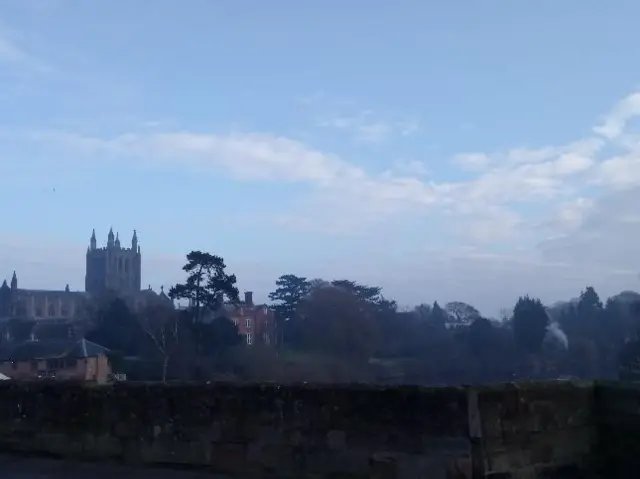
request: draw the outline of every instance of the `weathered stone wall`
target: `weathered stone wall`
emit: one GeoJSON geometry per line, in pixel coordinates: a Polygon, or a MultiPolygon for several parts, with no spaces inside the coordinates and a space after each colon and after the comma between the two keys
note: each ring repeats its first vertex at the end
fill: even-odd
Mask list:
{"type": "Polygon", "coordinates": [[[596,412],[599,433],[598,450],[599,468],[603,473],[603,477],[612,478],[629,478],[636,477],[640,468],[640,384],[626,383],[600,383],[595,386],[596,412]]]}
{"type": "Polygon", "coordinates": [[[596,439],[596,425],[593,413],[593,386],[589,383],[550,382],[514,384],[483,388],[470,392],[470,411],[477,409],[479,422],[471,415],[471,436],[478,452],[474,457],[486,476],[495,478],[570,477],[580,477],[592,467],[591,458],[596,439]]]}
{"type": "Polygon", "coordinates": [[[218,472],[272,474],[276,477],[346,477],[463,479],[474,477],[512,478],[551,477],[584,468],[595,438],[593,415],[593,388],[583,384],[558,383],[469,388],[384,388],[352,386],[341,387],[253,385],[157,385],[120,383],[112,386],[90,386],[80,384],[0,382],[0,450],[37,453],[102,460],[117,460],[134,463],[202,466],[218,472]]]}
{"type": "Polygon", "coordinates": [[[407,477],[469,477],[470,457],[468,434],[466,390],[453,388],[430,389],[408,388],[379,389],[364,387],[298,387],[218,385],[179,385],[173,386],[120,384],[113,386],[88,386],[59,383],[21,383],[8,381],[0,384],[0,449],[100,459],[113,459],[150,464],[167,463],[206,466],[219,471],[235,473],[272,472],[276,477],[340,474],[346,477],[407,477]]]}

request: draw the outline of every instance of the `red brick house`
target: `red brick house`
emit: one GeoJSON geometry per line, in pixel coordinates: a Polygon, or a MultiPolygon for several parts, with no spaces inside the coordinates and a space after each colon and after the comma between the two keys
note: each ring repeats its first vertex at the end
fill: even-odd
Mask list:
{"type": "Polygon", "coordinates": [[[225,316],[229,318],[238,328],[240,335],[244,336],[246,344],[249,346],[256,344],[275,345],[276,334],[275,333],[275,317],[273,312],[267,305],[257,305],[253,303],[253,297],[252,292],[245,292],[244,299],[238,306],[228,305],[225,306],[225,316]]]}
{"type": "Polygon", "coordinates": [[[277,336],[276,331],[276,325],[274,312],[266,304],[254,304],[252,292],[248,291],[244,293],[244,300],[237,305],[229,304],[225,304],[220,310],[213,313],[206,314],[202,321],[207,322],[220,317],[224,317],[230,320],[237,326],[239,334],[243,337],[246,345],[251,346],[256,344],[275,345],[277,336]]]}

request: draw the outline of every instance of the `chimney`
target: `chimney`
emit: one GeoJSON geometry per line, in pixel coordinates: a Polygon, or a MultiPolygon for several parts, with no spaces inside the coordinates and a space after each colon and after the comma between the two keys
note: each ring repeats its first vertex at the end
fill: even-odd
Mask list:
{"type": "Polygon", "coordinates": [[[247,306],[253,306],[253,292],[249,291],[246,291],[244,294],[244,304],[247,306]]]}

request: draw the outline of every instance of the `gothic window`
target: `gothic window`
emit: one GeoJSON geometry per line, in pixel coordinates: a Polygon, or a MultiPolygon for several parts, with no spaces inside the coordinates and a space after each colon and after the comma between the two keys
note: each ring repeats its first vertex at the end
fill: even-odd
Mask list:
{"type": "Polygon", "coordinates": [[[54,304],[49,304],[48,307],[48,316],[51,317],[55,316],[55,308],[54,304]]]}
{"type": "Polygon", "coordinates": [[[65,317],[69,315],[69,308],[67,302],[63,302],[61,306],[61,316],[63,316],[65,317]]]}
{"type": "Polygon", "coordinates": [[[43,309],[42,305],[38,304],[35,307],[34,315],[37,317],[42,317],[43,315],[43,309]]]}
{"type": "Polygon", "coordinates": [[[130,259],[126,258],[124,264],[124,269],[125,273],[129,273],[129,260],[130,259]]]}

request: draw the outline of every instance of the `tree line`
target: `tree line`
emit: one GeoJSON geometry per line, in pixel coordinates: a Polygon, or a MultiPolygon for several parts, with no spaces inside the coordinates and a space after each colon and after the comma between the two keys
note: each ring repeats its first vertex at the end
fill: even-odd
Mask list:
{"type": "Polygon", "coordinates": [[[523,379],[546,379],[562,377],[595,378],[616,378],[622,370],[627,375],[637,362],[640,373],[640,357],[637,339],[638,326],[640,322],[640,294],[626,292],[608,299],[604,304],[593,287],[587,286],[576,299],[548,307],[537,298],[525,295],[519,298],[512,310],[503,312],[503,317],[495,319],[483,317],[475,307],[463,302],[421,304],[410,310],[399,310],[395,302],[384,297],[381,288],[346,280],[324,281],[289,275],[282,275],[276,282],[276,289],[270,296],[279,321],[283,344],[289,348],[362,359],[375,364],[386,365],[395,375],[384,377],[385,370],[380,372],[382,379],[430,384],[452,384],[523,379]]]}
{"type": "Polygon", "coordinates": [[[92,304],[86,337],[112,350],[112,361],[116,368],[128,368],[131,379],[228,379],[282,381],[361,381],[387,383],[452,384],[574,377],[588,379],[640,375],[640,345],[637,334],[640,321],[640,294],[626,291],[603,302],[593,287],[587,286],[576,299],[548,307],[537,298],[523,294],[510,311],[504,311],[501,318],[486,318],[472,305],[458,301],[417,305],[410,309],[401,309],[394,300],[384,296],[382,288],[347,279],[322,280],[289,274],[279,276],[269,297],[275,320],[275,346],[257,345],[247,348],[235,325],[224,313],[223,304],[240,304],[235,275],[228,273],[222,257],[194,250],[186,256],[185,281],[170,288],[169,298],[189,305],[175,310],[170,302],[151,302],[140,312],[133,312],[122,299],[112,296],[101,298],[92,304]]]}

